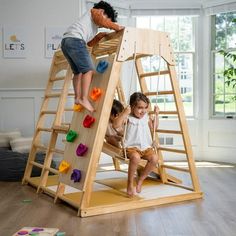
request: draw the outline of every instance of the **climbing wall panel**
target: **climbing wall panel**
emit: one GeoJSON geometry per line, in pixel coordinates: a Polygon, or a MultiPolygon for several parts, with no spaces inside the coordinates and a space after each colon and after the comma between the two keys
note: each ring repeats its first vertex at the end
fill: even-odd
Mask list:
{"type": "Polygon", "coordinates": [[[61,173],[59,178],[59,182],[73,187],[78,189],[83,190],[85,186],[87,181],[91,180],[96,173],[96,168],[97,164],[98,164],[101,151],[106,130],[106,126],[108,122],[110,113],[110,109],[113,101],[110,97],[114,97],[117,81],[118,83],[118,71],[116,72],[115,64],[115,55],[110,56],[105,58],[95,60],[95,67],[102,60],[106,60],[109,64],[107,68],[104,73],[95,72],[90,88],[90,95],[94,88],[98,88],[101,89],[102,93],[100,97],[97,101],[93,101],[92,104],[96,111],[91,113],[84,109],[82,111],[74,112],[70,128],[70,130],[75,131],[78,135],[76,139],[72,142],[67,142],[65,149],[64,159],[70,166],[69,170],[65,173],[61,173]],[[95,119],[90,128],[84,127],[85,116],[89,116],[95,119]],[[71,178],[73,171],[74,171],[73,177],[75,177],[76,173],[80,172],[81,176],[80,180],[78,182],[74,182],[71,178]],[[85,153],[78,157],[76,150],[83,152],[83,147],[87,147],[88,149],[85,153]],[[91,170],[91,168],[95,168],[89,175],[87,174],[89,169],[91,170]],[[112,74],[116,73],[117,75],[110,79],[111,72],[112,74]],[[82,144],[82,148],[78,150],[78,146],[82,144]],[[109,92],[105,91],[109,88],[109,92]],[[107,106],[103,106],[104,103],[107,106]]]}

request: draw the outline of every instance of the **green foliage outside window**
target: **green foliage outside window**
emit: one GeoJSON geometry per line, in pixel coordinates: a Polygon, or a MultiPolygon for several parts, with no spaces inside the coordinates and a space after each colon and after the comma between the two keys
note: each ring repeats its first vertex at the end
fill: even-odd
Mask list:
{"type": "Polygon", "coordinates": [[[212,43],[213,63],[213,98],[214,104],[213,115],[218,116],[224,116],[228,117],[236,114],[236,12],[230,12],[226,13],[218,14],[212,17],[213,21],[212,43]]]}
{"type": "MultiPolygon", "coordinates": [[[[235,88],[236,84],[236,53],[234,52],[222,50],[220,50],[220,52],[224,57],[228,64],[228,66],[224,71],[224,76],[228,79],[225,82],[229,88],[230,87],[235,88]]],[[[235,17],[232,21],[234,25],[235,29],[236,27],[236,19],[235,17]]],[[[234,96],[235,101],[236,100],[236,96],[234,96]]],[[[235,44],[236,46],[236,41],[235,44]]]]}

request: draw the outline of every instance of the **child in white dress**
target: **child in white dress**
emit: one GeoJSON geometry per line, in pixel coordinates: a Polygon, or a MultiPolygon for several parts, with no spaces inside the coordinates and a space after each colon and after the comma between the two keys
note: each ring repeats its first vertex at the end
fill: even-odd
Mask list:
{"type": "Polygon", "coordinates": [[[153,148],[153,143],[152,139],[151,130],[156,129],[158,125],[158,118],[159,109],[156,105],[154,109],[156,119],[156,123],[154,128],[154,121],[149,117],[147,113],[150,102],[148,98],[143,94],[139,92],[133,93],[130,98],[130,112],[122,115],[124,116],[119,116],[119,119],[113,124],[114,128],[121,127],[125,119],[127,119],[127,128],[126,133],[124,139],[124,146],[126,149],[127,156],[129,159],[128,177],[127,190],[128,197],[132,197],[136,192],[140,194],[143,181],[153,170],[156,166],[158,162],[158,157],[153,148]],[[148,161],[136,183],[136,190],[134,187],[134,179],[139,163],[142,158],[148,161]]]}

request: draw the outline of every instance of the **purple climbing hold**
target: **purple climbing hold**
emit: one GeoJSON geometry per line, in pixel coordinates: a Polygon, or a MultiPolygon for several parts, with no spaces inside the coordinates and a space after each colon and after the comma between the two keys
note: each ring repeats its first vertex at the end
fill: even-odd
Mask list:
{"type": "Polygon", "coordinates": [[[88,148],[85,144],[80,143],[78,147],[77,148],[76,153],[78,156],[82,156],[87,152],[88,148]]]}
{"type": "Polygon", "coordinates": [[[27,235],[28,233],[28,231],[24,230],[22,230],[16,233],[19,235],[27,235]]]}
{"type": "Polygon", "coordinates": [[[81,171],[77,169],[74,169],[71,175],[71,180],[73,180],[75,182],[79,182],[81,178],[81,171]]]}
{"type": "Polygon", "coordinates": [[[31,231],[34,232],[40,232],[45,230],[42,228],[35,228],[31,231]]]}

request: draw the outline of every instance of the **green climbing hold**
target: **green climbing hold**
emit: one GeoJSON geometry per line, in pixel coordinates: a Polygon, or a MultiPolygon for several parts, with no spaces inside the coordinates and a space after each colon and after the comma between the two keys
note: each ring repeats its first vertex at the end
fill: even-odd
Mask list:
{"type": "Polygon", "coordinates": [[[58,232],[57,231],[56,236],[65,236],[67,234],[64,232],[58,232]]]}
{"type": "Polygon", "coordinates": [[[76,131],[70,130],[69,131],[66,136],[67,143],[68,142],[73,142],[76,138],[78,135],[76,131]]]}

